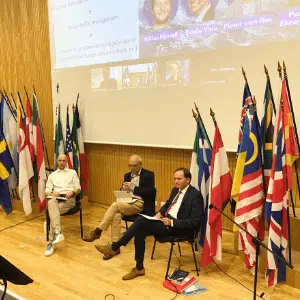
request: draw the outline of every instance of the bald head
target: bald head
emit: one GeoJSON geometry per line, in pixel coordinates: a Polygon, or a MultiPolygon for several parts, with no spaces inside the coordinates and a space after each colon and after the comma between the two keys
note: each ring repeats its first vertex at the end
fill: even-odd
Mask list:
{"type": "Polygon", "coordinates": [[[65,154],[60,154],[57,159],[57,164],[59,169],[61,170],[65,169],[65,168],[67,165],[67,158],[65,154]]]}
{"type": "Polygon", "coordinates": [[[137,174],[138,174],[142,166],[142,158],[138,155],[132,155],[129,159],[129,165],[128,165],[131,170],[132,173],[137,174]]]}

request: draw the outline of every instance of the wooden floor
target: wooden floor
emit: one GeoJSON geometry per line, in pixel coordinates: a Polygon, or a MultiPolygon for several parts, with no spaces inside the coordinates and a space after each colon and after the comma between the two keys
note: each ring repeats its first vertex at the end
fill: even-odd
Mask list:
{"type": "MultiPolygon", "coordinates": [[[[134,265],[134,248],[132,240],[128,246],[121,249],[122,254],[108,261],[103,261],[101,255],[94,247],[93,243],[85,243],[80,239],[79,226],[79,215],[62,217],[62,229],[66,240],[57,246],[57,250],[52,257],[44,257],[46,243],[43,239],[43,228],[44,216],[33,215],[25,218],[22,213],[14,212],[8,217],[0,209],[0,254],[14,264],[33,279],[34,283],[27,286],[16,286],[9,283],[9,289],[29,300],[54,299],[104,299],[106,294],[114,294],[116,299],[172,299],[175,294],[162,286],[169,252],[169,245],[161,244],[157,246],[155,258],[152,262],[150,258],[153,242],[153,237],[148,237],[145,260],[146,275],[131,281],[122,281],[121,277],[129,271],[134,265]]],[[[221,272],[216,266],[212,265],[205,270],[201,269],[199,280],[209,291],[191,297],[191,299],[220,299],[240,300],[253,299],[253,295],[233,280],[221,272]]],[[[253,276],[246,270],[239,256],[227,253],[223,253],[223,261],[218,264],[224,271],[252,290],[253,276]]],[[[300,291],[281,284],[271,288],[267,288],[263,276],[259,275],[258,293],[265,292],[265,299],[272,299],[277,300],[300,299],[300,291]]],[[[96,227],[102,218],[106,209],[95,205],[90,205],[84,212],[83,220],[85,232],[96,227]]],[[[189,271],[194,269],[192,257],[188,244],[182,246],[181,269],[189,271]]],[[[230,248],[234,241],[229,233],[224,235],[224,248],[230,248]]],[[[172,271],[178,266],[178,261],[174,256],[171,266],[172,271]]],[[[101,239],[101,243],[109,242],[109,231],[101,239]]],[[[184,299],[183,295],[178,295],[175,300],[184,299]]],[[[196,256],[200,261],[200,254],[196,256]]],[[[108,296],[108,300],[113,298],[108,296]]]]}

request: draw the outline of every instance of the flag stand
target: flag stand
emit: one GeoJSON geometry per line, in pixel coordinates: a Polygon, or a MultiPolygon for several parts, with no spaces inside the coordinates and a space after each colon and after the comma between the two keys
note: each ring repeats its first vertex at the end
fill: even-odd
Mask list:
{"type": "Polygon", "coordinates": [[[259,295],[256,294],[257,289],[258,269],[258,260],[260,252],[260,248],[261,246],[271,253],[288,267],[291,269],[295,269],[294,268],[291,264],[281,257],[279,256],[275,253],[257,237],[254,236],[249,232],[237,223],[226,214],[220,209],[212,204],[210,204],[209,209],[215,209],[225,217],[239,228],[242,230],[252,238],[252,240],[256,247],[256,256],[255,271],[254,284],[253,290],[254,298],[252,299],[256,300],[256,296],[257,296],[262,299],[265,293],[262,293],[259,295]]]}

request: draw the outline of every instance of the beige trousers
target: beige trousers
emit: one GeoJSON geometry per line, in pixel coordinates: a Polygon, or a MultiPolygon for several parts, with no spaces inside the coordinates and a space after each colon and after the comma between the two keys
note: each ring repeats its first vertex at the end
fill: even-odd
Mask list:
{"type": "Polygon", "coordinates": [[[143,201],[138,200],[133,203],[129,203],[115,202],[111,205],[105,214],[102,221],[99,226],[100,230],[106,231],[109,227],[111,224],[111,241],[114,242],[118,241],[120,239],[121,231],[121,220],[124,215],[127,216],[133,215],[139,213],[143,210],[143,205],[144,207],[143,201]]]}
{"type": "Polygon", "coordinates": [[[75,198],[71,198],[65,201],[57,201],[59,200],[52,198],[54,199],[49,199],[47,203],[50,220],[50,229],[49,240],[52,241],[53,239],[53,232],[59,232],[61,231],[60,220],[60,215],[65,213],[75,206],[75,198]]]}

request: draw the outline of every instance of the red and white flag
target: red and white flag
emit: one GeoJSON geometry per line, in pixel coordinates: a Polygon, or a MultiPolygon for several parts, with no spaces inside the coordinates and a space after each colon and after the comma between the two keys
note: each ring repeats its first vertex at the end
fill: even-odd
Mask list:
{"type": "Polygon", "coordinates": [[[33,133],[32,116],[32,110],[29,98],[27,98],[26,109],[26,136],[28,140],[28,145],[30,153],[30,155],[32,163],[34,162],[35,158],[34,139],[33,133]]]}
{"type": "MultiPolygon", "coordinates": [[[[19,195],[23,202],[23,206],[25,214],[28,215],[32,212],[30,192],[29,185],[29,180],[34,176],[31,158],[29,148],[29,143],[27,135],[26,137],[26,132],[25,125],[22,118],[22,114],[18,113],[19,131],[19,195]]],[[[18,111],[19,113],[19,108],[18,111]]]]}
{"type": "Polygon", "coordinates": [[[38,190],[38,201],[40,211],[44,210],[46,206],[45,193],[45,187],[47,178],[46,175],[44,155],[43,146],[43,142],[41,128],[41,123],[38,109],[38,105],[36,96],[34,93],[33,98],[33,115],[32,119],[33,129],[34,142],[35,154],[35,161],[36,165],[38,190]]]}
{"type": "MultiPolygon", "coordinates": [[[[222,210],[222,205],[230,199],[232,183],[232,178],[229,171],[228,160],[226,152],[218,126],[216,124],[215,131],[211,167],[210,191],[209,194],[209,204],[212,204],[222,210]]],[[[208,211],[208,219],[205,239],[203,251],[202,264],[203,268],[209,264],[213,263],[214,259],[218,260],[222,260],[222,220],[220,212],[213,208],[208,211]]]]}

